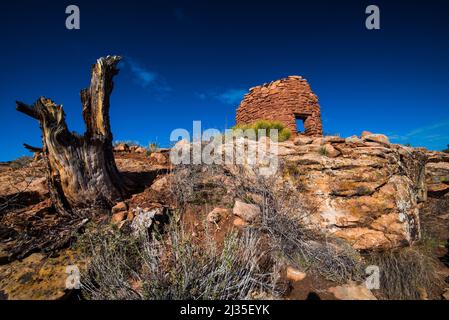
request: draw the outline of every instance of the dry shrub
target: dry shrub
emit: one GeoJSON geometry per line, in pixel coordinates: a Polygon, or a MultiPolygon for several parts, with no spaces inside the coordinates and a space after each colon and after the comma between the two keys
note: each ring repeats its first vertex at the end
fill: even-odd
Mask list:
{"type": "Polygon", "coordinates": [[[18,158],[17,159],[10,162],[10,167],[13,169],[19,169],[27,167],[33,160],[33,157],[29,156],[22,156],[18,158]]]}
{"type": "Polygon", "coordinates": [[[131,238],[111,232],[108,236],[102,235],[100,240],[93,239],[88,254],[92,257],[89,269],[82,279],[84,295],[90,299],[148,299],[152,300],[171,299],[250,299],[254,293],[267,292],[273,295],[277,295],[278,270],[270,267],[264,268],[261,262],[267,253],[260,249],[258,234],[250,230],[243,233],[241,237],[234,233],[229,234],[225,240],[222,248],[218,248],[215,242],[209,238],[201,244],[195,241],[175,222],[171,222],[165,235],[147,237],[131,238]]]}
{"type": "MultiPolygon", "coordinates": [[[[220,193],[213,193],[214,189],[208,189],[219,198],[226,194],[249,203],[257,204],[261,208],[262,216],[259,223],[254,226],[254,230],[262,236],[268,237],[272,259],[276,261],[280,259],[286,264],[293,265],[300,269],[318,273],[330,280],[342,283],[352,280],[361,280],[363,273],[363,265],[361,256],[348,244],[342,240],[327,236],[318,230],[311,230],[309,222],[311,215],[316,211],[316,206],[308,201],[297,187],[292,185],[288,182],[279,185],[276,177],[264,177],[248,167],[239,166],[199,165],[184,165],[174,170],[172,192],[181,204],[187,203],[198,196],[205,181],[217,187],[220,193]],[[228,181],[226,193],[222,190],[225,180],[228,181]]],[[[208,198],[202,198],[208,203],[207,199],[215,199],[210,194],[208,198]]]]}
{"type": "MultiPolygon", "coordinates": [[[[246,194],[256,194],[262,201],[257,204],[261,207],[262,215],[260,223],[255,226],[258,231],[269,236],[272,254],[284,258],[285,262],[305,271],[319,274],[330,280],[343,283],[353,280],[357,281],[362,280],[364,266],[361,256],[346,241],[324,234],[321,230],[312,229],[310,223],[310,216],[316,212],[316,205],[303,196],[300,189],[287,181],[279,185],[275,176],[269,177],[263,177],[240,166],[237,170],[236,178],[238,182],[237,194],[241,199],[246,194]]],[[[285,164],[281,163],[281,171],[285,164]]]]}
{"type": "Polygon", "coordinates": [[[428,252],[422,247],[410,247],[404,248],[394,249],[382,252],[373,252],[367,258],[370,264],[378,266],[380,270],[380,293],[381,298],[392,300],[416,300],[436,297],[440,288],[443,284],[438,272],[438,261],[428,252]]]}
{"type": "Polygon", "coordinates": [[[204,204],[217,204],[221,201],[226,192],[226,189],[223,183],[223,179],[227,174],[223,166],[215,165],[178,165],[173,170],[170,180],[170,191],[177,204],[181,209],[185,208],[188,204],[195,204],[199,205],[204,204]]]}
{"type": "Polygon", "coordinates": [[[84,233],[78,240],[75,247],[81,252],[83,257],[88,261],[88,269],[82,276],[82,291],[84,298],[91,299],[118,300],[129,300],[141,298],[141,294],[131,286],[131,282],[129,280],[136,276],[135,272],[139,269],[140,264],[139,259],[139,239],[130,236],[126,236],[114,228],[103,225],[97,226],[89,225],[84,233]]]}
{"type": "Polygon", "coordinates": [[[300,209],[300,203],[291,201],[292,206],[285,206],[285,202],[277,203],[276,198],[272,204],[264,206],[261,222],[258,226],[259,230],[270,235],[271,240],[271,244],[273,252],[280,252],[282,256],[286,259],[288,263],[293,265],[297,268],[324,276],[327,279],[341,283],[345,283],[351,280],[361,280],[363,273],[363,264],[361,256],[348,243],[343,240],[328,236],[316,230],[311,230],[304,221],[305,213],[300,211],[296,216],[287,213],[294,208],[293,204],[300,209]]]}

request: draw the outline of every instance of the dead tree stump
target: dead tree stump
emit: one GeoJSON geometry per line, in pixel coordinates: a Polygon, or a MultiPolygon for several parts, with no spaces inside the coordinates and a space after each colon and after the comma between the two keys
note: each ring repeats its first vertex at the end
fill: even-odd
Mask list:
{"type": "Polygon", "coordinates": [[[39,121],[42,134],[43,148],[42,146],[43,155],[48,167],[48,184],[52,201],[58,213],[65,215],[85,215],[85,211],[94,208],[109,208],[124,196],[126,188],[122,178],[116,166],[113,154],[112,139],[109,116],[110,100],[110,95],[113,89],[113,78],[118,72],[116,65],[122,58],[117,56],[109,56],[98,59],[93,66],[90,87],[81,91],[82,112],[87,131],[82,136],[68,130],[62,106],[44,97],[39,98],[31,107],[19,101],[16,105],[17,110],[39,121]]]}

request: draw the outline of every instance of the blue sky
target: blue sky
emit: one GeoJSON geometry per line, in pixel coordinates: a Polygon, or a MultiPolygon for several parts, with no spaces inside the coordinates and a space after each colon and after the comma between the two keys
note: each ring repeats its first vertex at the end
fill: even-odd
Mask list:
{"type": "Polygon", "coordinates": [[[135,140],[145,145],[155,141],[167,147],[171,130],[178,128],[191,129],[193,120],[201,120],[204,128],[224,129],[234,125],[235,111],[242,96],[251,87],[290,75],[301,75],[307,79],[320,100],[325,133],[347,136],[359,134],[364,130],[388,134],[393,141],[442,150],[449,142],[449,25],[447,21],[449,2],[445,0],[432,0],[424,2],[396,1],[326,1],[322,0],[308,1],[217,0],[153,1],[130,0],[126,1],[18,1],[11,3],[1,2],[0,7],[0,39],[2,46],[0,64],[0,162],[28,154],[21,144],[40,145],[40,129],[35,121],[15,111],[15,100],[33,103],[41,94],[63,104],[70,130],[84,132],[78,91],[88,85],[91,65],[98,57],[109,54],[123,55],[111,100],[111,123],[115,140],[135,140]],[[373,3],[378,4],[381,11],[381,30],[369,31],[365,28],[365,7],[373,3]],[[65,29],[65,7],[70,4],[78,4],[81,12],[81,30],[65,29]]]}

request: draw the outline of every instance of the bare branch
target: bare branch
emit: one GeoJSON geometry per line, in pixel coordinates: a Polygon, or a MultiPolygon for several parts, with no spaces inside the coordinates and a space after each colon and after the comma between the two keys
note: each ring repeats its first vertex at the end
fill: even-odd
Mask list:
{"type": "Polygon", "coordinates": [[[39,120],[39,116],[37,112],[34,108],[34,107],[28,105],[22,102],[18,101],[16,101],[16,110],[25,114],[37,120],[39,120]]]}
{"type": "Polygon", "coordinates": [[[31,152],[37,153],[35,152],[39,153],[43,152],[43,148],[41,147],[36,147],[29,145],[25,143],[23,144],[24,148],[25,148],[31,152]]]}

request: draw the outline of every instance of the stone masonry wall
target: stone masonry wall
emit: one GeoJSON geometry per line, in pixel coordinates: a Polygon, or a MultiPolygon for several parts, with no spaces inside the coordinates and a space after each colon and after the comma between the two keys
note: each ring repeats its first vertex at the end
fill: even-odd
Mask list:
{"type": "Polygon", "coordinates": [[[306,80],[299,76],[289,76],[289,77],[258,86],[250,89],[250,93],[246,94],[237,111],[236,120],[236,124],[248,124],[260,120],[266,120],[279,121],[285,124],[294,134],[298,133],[296,126],[296,119],[300,119],[304,121],[304,134],[311,136],[322,136],[322,128],[320,108],[317,97],[312,91],[306,80]]]}

